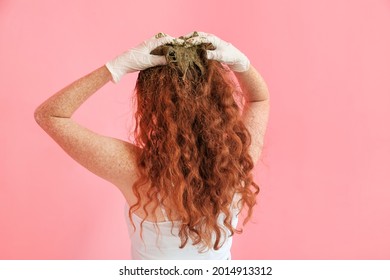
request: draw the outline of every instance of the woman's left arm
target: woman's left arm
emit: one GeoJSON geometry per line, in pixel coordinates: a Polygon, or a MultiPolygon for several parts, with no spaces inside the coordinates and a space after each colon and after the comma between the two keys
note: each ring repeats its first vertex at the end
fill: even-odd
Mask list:
{"type": "Polygon", "coordinates": [[[102,66],[89,74],[77,80],[68,86],[58,92],[42,103],[35,111],[34,115],[36,121],[48,135],[56,141],[66,153],[83,166],[100,177],[114,184],[123,192],[129,192],[129,183],[134,179],[135,173],[135,161],[134,156],[137,148],[130,143],[117,139],[100,135],[78,124],[71,118],[74,112],[93,94],[111,80],[112,76],[106,66],[102,66]]]}

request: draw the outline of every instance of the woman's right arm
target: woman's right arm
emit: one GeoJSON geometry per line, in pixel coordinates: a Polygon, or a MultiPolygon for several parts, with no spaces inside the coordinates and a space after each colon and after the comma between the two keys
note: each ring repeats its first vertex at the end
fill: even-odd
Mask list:
{"type": "Polygon", "coordinates": [[[270,105],[268,88],[263,78],[256,70],[253,66],[250,66],[249,70],[244,72],[235,72],[235,74],[245,97],[245,104],[242,115],[243,121],[250,133],[252,138],[251,146],[249,152],[255,165],[260,157],[263,147],[265,134],[269,116],[270,105]]]}
{"type": "Polygon", "coordinates": [[[249,59],[240,51],[230,43],[226,42],[214,35],[202,32],[198,32],[196,37],[192,32],[184,37],[188,38],[187,42],[194,44],[211,43],[215,48],[215,50],[207,50],[207,58],[219,61],[226,64],[233,71],[237,78],[244,95],[246,101],[242,116],[244,123],[252,136],[252,140],[249,152],[255,165],[260,157],[263,146],[264,137],[268,121],[269,109],[269,95],[267,85],[261,76],[250,63],[249,59]]]}

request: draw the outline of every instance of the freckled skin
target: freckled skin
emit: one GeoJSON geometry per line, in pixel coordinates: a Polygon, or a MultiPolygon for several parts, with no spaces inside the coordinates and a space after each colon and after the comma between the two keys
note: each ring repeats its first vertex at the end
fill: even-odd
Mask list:
{"type": "MultiPolygon", "coordinates": [[[[67,153],[80,164],[98,176],[114,184],[123,194],[130,206],[137,201],[131,187],[138,177],[135,158],[140,149],[131,143],[96,133],[80,125],[71,118],[74,112],[91,96],[111,80],[111,75],[106,66],[102,66],[87,75],[75,81],[52,96],[42,103],[34,112],[35,120],[50,137],[67,153]]],[[[242,116],[244,122],[252,136],[252,144],[249,151],[254,163],[259,159],[263,144],[263,140],[268,120],[269,106],[269,96],[267,86],[258,72],[251,66],[248,71],[235,74],[245,96],[246,104],[242,116]]],[[[198,63],[191,60],[192,53],[200,47],[166,46],[159,50],[169,57],[169,51],[174,50],[177,57],[188,55],[188,59],[183,60],[182,68],[184,73],[191,63],[198,63]]],[[[202,46],[206,49],[211,46],[202,46]]]]}

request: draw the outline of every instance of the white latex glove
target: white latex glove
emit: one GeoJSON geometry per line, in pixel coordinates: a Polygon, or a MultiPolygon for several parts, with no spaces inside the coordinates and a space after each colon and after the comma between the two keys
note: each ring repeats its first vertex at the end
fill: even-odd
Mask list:
{"type": "Polygon", "coordinates": [[[106,66],[112,75],[112,79],[114,83],[118,83],[123,76],[128,73],[139,71],[151,67],[159,65],[163,65],[167,63],[165,56],[151,55],[150,52],[157,47],[169,43],[171,43],[176,39],[172,37],[163,33],[159,33],[153,37],[143,42],[139,45],[134,48],[130,49],[118,56],[114,59],[106,63],[106,66]]]}
{"type": "Polygon", "coordinates": [[[248,70],[250,66],[250,62],[248,58],[240,51],[230,43],[226,42],[214,35],[202,32],[196,32],[198,36],[190,38],[194,33],[194,31],[184,36],[184,37],[188,43],[196,45],[204,43],[210,43],[217,49],[213,50],[207,50],[207,59],[215,60],[227,64],[231,70],[237,72],[244,72],[248,70]]]}

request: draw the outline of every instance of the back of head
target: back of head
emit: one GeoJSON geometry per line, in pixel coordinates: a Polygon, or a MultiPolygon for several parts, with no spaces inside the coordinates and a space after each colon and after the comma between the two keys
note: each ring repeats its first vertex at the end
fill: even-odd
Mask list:
{"type": "Polygon", "coordinates": [[[220,241],[226,237],[216,220],[221,212],[226,216],[224,223],[231,233],[240,232],[231,226],[232,215],[229,210],[235,192],[241,195],[241,205],[248,208],[248,214],[244,223],[250,218],[259,188],[253,181],[252,175],[253,163],[248,152],[251,138],[241,119],[240,110],[234,97],[241,92],[232,80],[230,71],[219,62],[207,59],[207,50],[212,49],[212,45],[202,45],[172,44],[162,46],[154,50],[152,54],[165,55],[168,64],[140,71],[136,85],[137,106],[135,136],[136,144],[142,148],[137,160],[140,177],[133,186],[134,192],[139,195],[141,191],[147,195],[148,201],[139,202],[131,207],[131,211],[157,200],[157,193],[161,195],[162,201],[169,201],[168,217],[178,216],[182,222],[179,234],[183,248],[190,239],[194,245],[199,244],[204,248],[219,248],[220,241]],[[215,233],[216,241],[212,242],[212,233],[215,233]]]}

